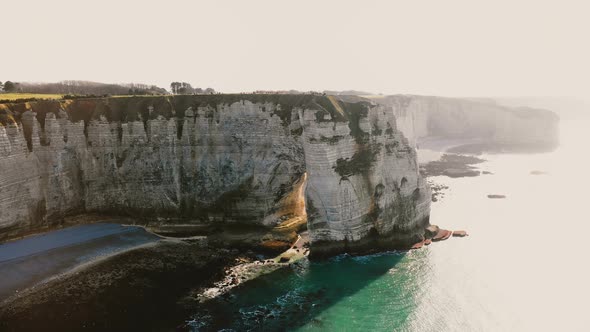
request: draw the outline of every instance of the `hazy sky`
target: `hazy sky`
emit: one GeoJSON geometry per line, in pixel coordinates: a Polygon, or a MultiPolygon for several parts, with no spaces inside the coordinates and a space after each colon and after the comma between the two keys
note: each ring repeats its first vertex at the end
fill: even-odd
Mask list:
{"type": "Polygon", "coordinates": [[[0,81],[52,81],[75,79],[108,82],[140,82],[157,84],[166,88],[172,80],[186,81],[200,87],[210,86],[225,92],[265,89],[335,90],[354,89],[386,93],[406,93],[457,96],[570,95],[587,96],[590,73],[590,8],[588,1],[498,0],[481,1],[467,0],[301,1],[274,0],[270,1],[239,0],[233,1],[149,1],[103,0],[99,1],[61,0],[0,0],[2,19],[0,58],[0,81]]]}

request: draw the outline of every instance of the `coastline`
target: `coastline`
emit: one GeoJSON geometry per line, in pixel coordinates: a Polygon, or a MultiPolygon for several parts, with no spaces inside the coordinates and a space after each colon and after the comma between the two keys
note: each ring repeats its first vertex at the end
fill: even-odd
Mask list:
{"type": "Polygon", "coordinates": [[[210,248],[180,240],[162,240],[85,264],[68,272],[54,277],[50,281],[25,290],[5,301],[0,307],[0,330],[5,331],[40,330],[78,330],[82,329],[94,331],[152,329],[166,330],[175,323],[182,320],[187,314],[179,300],[192,289],[206,286],[222,276],[225,268],[236,264],[236,259],[247,254],[240,255],[228,250],[210,248]]]}
{"type": "MultiPolygon", "coordinates": [[[[148,225],[140,226],[160,237],[159,241],[101,258],[80,266],[71,271],[53,277],[49,281],[31,288],[5,301],[0,309],[0,330],[13,330],[46,328],[61,330],[74,330],[82,328],[91,330],[150,329],[191,329],[190,318],[201,304],[215,298],[230,299],[233,289],[249,286],[250,282],[262,276],[293,265],[309,254],[307,247],[299,236],[279,255],[266,257],[255,252],[262,252],[264,247],[248,240],[259,230],[249,230],[250,234],[235,238],[235,234],[209,233],[203,236],[201,226],[171,225],[148,225]],[[235,241],[250,244],[244,247],[235,246],[235,241]],[[68,319],[56,319],[62,315],[68,319]]],[[[404,244],[403,251],[419,249],[450,238],[467,236],[466,231],[452,231],[430,226],[423,238],[417,238],[404,244]]],[[[460,156],[444,166],[471,168],[484,160],[469,156],[460,156]]],[[[294,239],[290,229],[285,235],[275,234],[267,239],[281,240],[281,251],[289,239],[294,239]]],[[[436,185],[436,181],[432,182],[438,175],[450,175],[439,172],[427,174],[430,185],[436,185]]],[[[447,149],[440,151],[430,151],[444,157],[447,149]]]]}
{"type": "MultiPolygon", "coordinates": [[[[178,237],[163,236],[154,231],[153,227],[142,225],[117,225],[122,228],[130,227],[154,237],[155,241],[104,254],[99,253],[113,243],[109,236],[94,240],[93,254],[84,261],[61,270],[50,270],[38,281],[21,287],[13,294],[0,301],[0,331],[45,330],[78,330],[82,329],[94,331],[150,329],[167,330],[188,318],[196,299],[191,297],[196,294],[220,295],[245,282],[287,266],[309,255],[308,237],[306,232],[299,236],[279,255],[264,256],[284,249],[287,240],[292,229],[282,229],[273,236],[281,238],[281,245],[269,247],[267,241],[255,244],[250,241],[242,241],[241,245],[231,246],[236,241],[230,234],[216,233],[210,236],[189,236],[191,232],[180,232],[178,237]]],[[[69,232],[73,228],[64,228],[44,233],[38,233],[20,240],[33,241],[40,237],[54,236],[60,232],[69,232]]],[[[245,232],[248,240],[256,232],[245,232]]],[[[93,224],[81,227],[95,227],[101,225],[93,224]]],[[[81,252],[78,247],[71,255],[81,252]]],[[[72,249],[66,246],[58,251],[72,249]]],[[[56,256],[55,249],[48,252],[56,256]]]]}
{"type": "MultiPolygon", "coordinates": [[[[238,237],[232,233],[203,231],[199,226],[173,225],[146,225],[136,226],[159,237],[157,241],[86,262],[67,272],[56,275],[5,300],[0,306],[0,330],[10,331],[27,329],[76,330],[80,329],[101,330],[171,329],[174,325],[178,329],[190,328],[184,323],[194,312],[194,308],[203,302],[218,297],[222,298],[237,287],[247,287],[249,282],[259,277],[290,266],[309,255],[307,236],[294,238],[293,234],[301,234],[297,229],[301,228],[276,231],[265,237],[272,242],[282,242],[273,248],[265,248],[264,243],[252,241],[253,233],[257,239],[261,230],[247,230],[238,237]],[[266,256],[254,253],[283,252],[278,255],[266,256]],[[291,245],[286,244],[290,239],[291,245]]],[[[413,250],[440,240],[447,240],[453,232],[437,229],[428,236],[412,236],[379,245],[382,250],[392,249],[413,250]]],[[[419,235],[424,232],[416,230],[413,234],[419,235]]],[[[134,224],[127,219],[126,224],[134,224]]]]}
{"type": "Polygon", "coordinates": [[[156,242],[161,239],[157,235],[150,233],[139,227],[129,226],[113,223],[97,223],[90,225],[80,225],[35,235],[19,240],[7,242],[0,245],[0,273],[3,277],[0,281],[0,303],[26,289],[46,283],[54,277],[118,254],[156,242]]]}

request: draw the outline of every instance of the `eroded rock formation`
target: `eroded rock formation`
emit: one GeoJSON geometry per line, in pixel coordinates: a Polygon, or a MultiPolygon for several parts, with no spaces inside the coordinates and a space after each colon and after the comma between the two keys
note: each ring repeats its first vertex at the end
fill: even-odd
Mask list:
{"type": "Polygon", "coordinates": [[[313,252],[318,255],[380,247],[389,248],[410,244],[423,236],[423,229],[428,223],[430,191],[418,173],[415,151],[397,128],[394,115],[388,107],[363,102],[347,103],[329,97],[305,95],[215,95],[209,96],[143,97],[88,99],[68,101],[47,101],[0,105],[0,232],[4,238],[60,222],[65,216],[88,213],[132,216],[142,222],[151,221],[193,223],[244,224],[273,227],[299,212],[301,204],[293,199],[293,192],[301,189],[303,176],[307,174],[304,192],[313,252]]]}

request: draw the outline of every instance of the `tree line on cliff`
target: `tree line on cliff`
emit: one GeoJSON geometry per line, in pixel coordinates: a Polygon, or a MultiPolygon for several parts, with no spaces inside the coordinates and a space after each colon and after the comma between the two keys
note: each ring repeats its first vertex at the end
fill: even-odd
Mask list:
{"type": "MultiPolygon", "coordinates": [[[[164,95],[169,93],[166,89],[153,85],[139,83],[117,84],[111,84],[87,81],[73,80],[68,80],[55,83],[14,82],[12,81],[0,82],[0,91],[18,93],[47,94],[78,95],[94,95],[98,96],[103,95],[164,95]]],[[[170,86],[172,94],[212,94],[216,93],[214,89],[210,88],[203,89],[201,88],[193,88],[190,83],[182,82],[172,82],[170,86]]]]}
{"type": "Polygon", "coordinates": [[[120,84],[110,84],[87,81],[69,80],[55,83],[14,82],[6,81],[3,85],[3,91],[8,92],[47,94],[94,95],[142,95],[167,94],[167,91],[154,85],[150,85],[138,83],[120,84]]]}
{"type": "Polygon", "coordinates": [[[193,88],[190,83],[184,82],[173,82],[170,84],[171,92],[174,94],[214,94],[216,93],[214,89],[210,88],[203,89],[201,88],[193,88]]]}

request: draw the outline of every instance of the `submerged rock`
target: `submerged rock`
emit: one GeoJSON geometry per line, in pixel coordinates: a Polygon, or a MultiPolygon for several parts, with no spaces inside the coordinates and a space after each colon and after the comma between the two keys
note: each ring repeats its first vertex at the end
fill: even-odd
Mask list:
{"type": "Polygon", "coordinates": [[[440,230],[439,226],[435,225],[429,225],[425,230],[425,235],[424,233],[425,238],[430,239],[434,237],[438,234],[440,230]]]}
{"type": "Polygon", "coordinates": [[[463,237],[468,236],[467,232],[463,230],[455,230],[457,231],[453,231],[452,236],[455,237],[463,237]]]}
{"type": "Polygon", "coordinates": [[[451,237],[452,233],[451,231],[443,229],[440,229],[437,234],[432,239],[433,242],[443,241],[449,239],[447,238],[451,237]]]}
{"type": "Polygon", "coordinates": [[[431,179],[430,180],[429,178],[428,183],[431,188],[432,194],[432,202],[436,202],[440,199],[444,198],[445,196],[445,191],[449,189],[449,187],[448,186],[443,184],[439,184],[435,182],[431,179]]]}
{"type": "Polygon", "coordinates": [[[451,236],[456,237],[463,237],[468,236],[467,232],[463,230],[453,231],[442,229],[435,225],[429,225],[425,230],[424,239],[412,245],[409,249],[419,249],[425,246],[429,245],[433,242],[438,242],[446,240],[450,238],[451,236]]]}
{"type": "Polygon", "coordinates": [[[485,160],[472,156],[459,155],[453,154],[444,154],[439,160],[430,162],[422,166],[422,172],[427,176],[438,176],[442,175],[454,178],[463,177],[471,177],[480,175],[480,171],[476,169],[474,165],[484,162],[485,160]]]}
{"type": "Polygon", "coordinates": [[[422,248],[425,244],[425,241],[421,241],[413,245],[410,249],[418,249],[422,248]]]}
{"type": "Polygon", "coordinates": [[[444,175],[455,178],[458,177],[470,177],[479,176],[480,172],[476,170],[464,169],[447,169],[443,171],[443,175],[444,175]]]}
{"type": "Polygon", "coordinates": [[[532,175],[546,175],[547,173],[543,171],[535,170],[534,170],[529,173],[532,175]]]}

